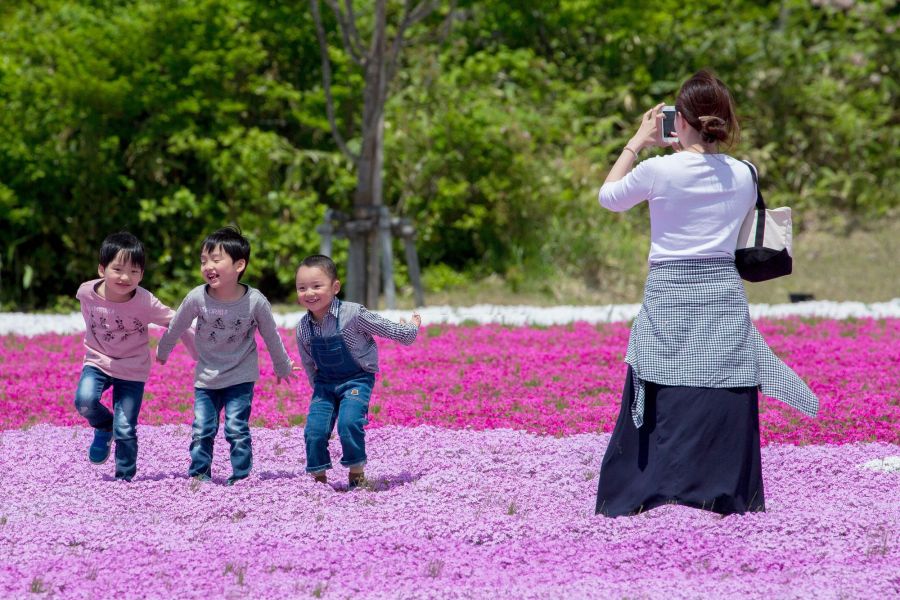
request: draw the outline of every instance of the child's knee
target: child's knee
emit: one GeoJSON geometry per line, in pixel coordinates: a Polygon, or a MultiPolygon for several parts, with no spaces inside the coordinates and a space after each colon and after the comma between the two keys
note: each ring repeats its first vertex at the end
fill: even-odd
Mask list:
{"type": "Polygon", "coordinates": [[[250,431],[249,424],[245,422],[238,424],[226,422],[224,429],[224,434],[227,441],[232,442],[244,441],[245,440],[249,442],[250,438],[250,431]]]}
{"type": "Polygon", "coordinates": [[[192,426],[192,439],[197,440],[207,438],[213,438],[216,436],[218,429],[218,422],[200,421],[195,420],[192,426]]]}
{"type": "Polygon", "coordinates": [[[304,430],[304,438],[307,445],[321,443],[327,443],[331,433],[324,424],[308,422],[304,430]]]}
{"type": "Polygon", "coordinates": [[[337,423],[338,435],[343,439],[352,436],[361,434],[364,427],[368,422],[365,414],[354,413],[356,414],[344,415],[340,416],[337,423]]]}
{"type": "Polygon", "coordinates": [[[86,416],[99,402],[99,398],[95,397],[93,386],[87,385],[79,385],[76,391],[74,404],[76,409],[82,416],[86,416]]]}

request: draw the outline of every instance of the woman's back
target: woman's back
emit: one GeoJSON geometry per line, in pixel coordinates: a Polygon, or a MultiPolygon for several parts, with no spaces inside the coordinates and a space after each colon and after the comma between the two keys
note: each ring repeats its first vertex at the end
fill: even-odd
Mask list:
{"type": "Polygon", "coordinates": [[[600,191],[600,204],[616,212],[626,210],[646,199],[649,203],[651,218],[651,245],[649,259],[650,263],[691,258],[733,257],[739,231],[742,221],[755,202],[756,190],[750,169],[745,163],[725,154],[708,154],[684,151],[670,155],[651,158],[640,163],[621,180],[604,184],[600,191]]]}

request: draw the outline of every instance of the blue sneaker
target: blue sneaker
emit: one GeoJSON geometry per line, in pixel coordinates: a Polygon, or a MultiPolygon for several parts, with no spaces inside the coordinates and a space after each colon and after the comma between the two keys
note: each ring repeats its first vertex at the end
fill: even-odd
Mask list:
{"type": "Polygon", "coordinates": [[[95,429],[94,438],[88,453],[90,461],[95,464],[103,464],[108,460],[110,453],[110,449],[113,436],[112,431],[107,431],[95,429]]]}

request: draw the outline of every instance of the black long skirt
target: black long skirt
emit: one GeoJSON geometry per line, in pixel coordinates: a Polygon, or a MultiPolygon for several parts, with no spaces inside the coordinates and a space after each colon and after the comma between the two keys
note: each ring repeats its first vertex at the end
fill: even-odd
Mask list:
{"type": "Polygon", "coordinates": [[[612,517],[637,514],[664,504],[680,504],[724,514],[765,511],[759,437],[758,392],[756,387],[726,388],[708,388],[646,384],[644,425],[638,430],[632,420],[630,408],[634,397],[633,374],[629,366],[624,388],[620,412],[601,466],[599,479],[596,512],[612,517]]]}

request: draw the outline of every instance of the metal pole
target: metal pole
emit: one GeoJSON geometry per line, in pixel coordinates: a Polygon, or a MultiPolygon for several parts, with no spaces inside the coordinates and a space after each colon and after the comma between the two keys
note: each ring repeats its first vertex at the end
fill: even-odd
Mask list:
{"type": "Polygon", "coordinates": [[[346,297],[348,301],[367,304],[367,282],[369,238],[368,232],[372,224],[363,216],[367,211],[358,209],[354,211],[356,219],[346,222],[345,227],[350,243],[350,249],[347,268],[347,285],[345,289],[346,297]]]}
{"type": "Polygon", "coordinates": [[[333,213],[332,209],[328,208],[325,212],[323,219],[323,223],[317,228],[317,231],[320,235],[320,254],[331,257],[332,249],[332,239],[334,231],[332,223],[333,213]]]}
{"type": "Polygon", "coordinates": [[[391,217],[388,208],[382,205],[379,210],[379,225],[378,230],[381,247],[383,290],[384,289],[385,300],[387,309],[396,309],[396,293],[394,281],[392,244],[391,231],[391,217]]]}
{"type": "Polygon", "coordinates": [[[419,265],[415,243],[415,231],[411,223],[404,218],[401,230],[403,238],[405,254],[408,270],[409,277],[414,289],[415,301],[417,307],[425,307],[425,302],[424,293],[421,280],[419,265]]]}

